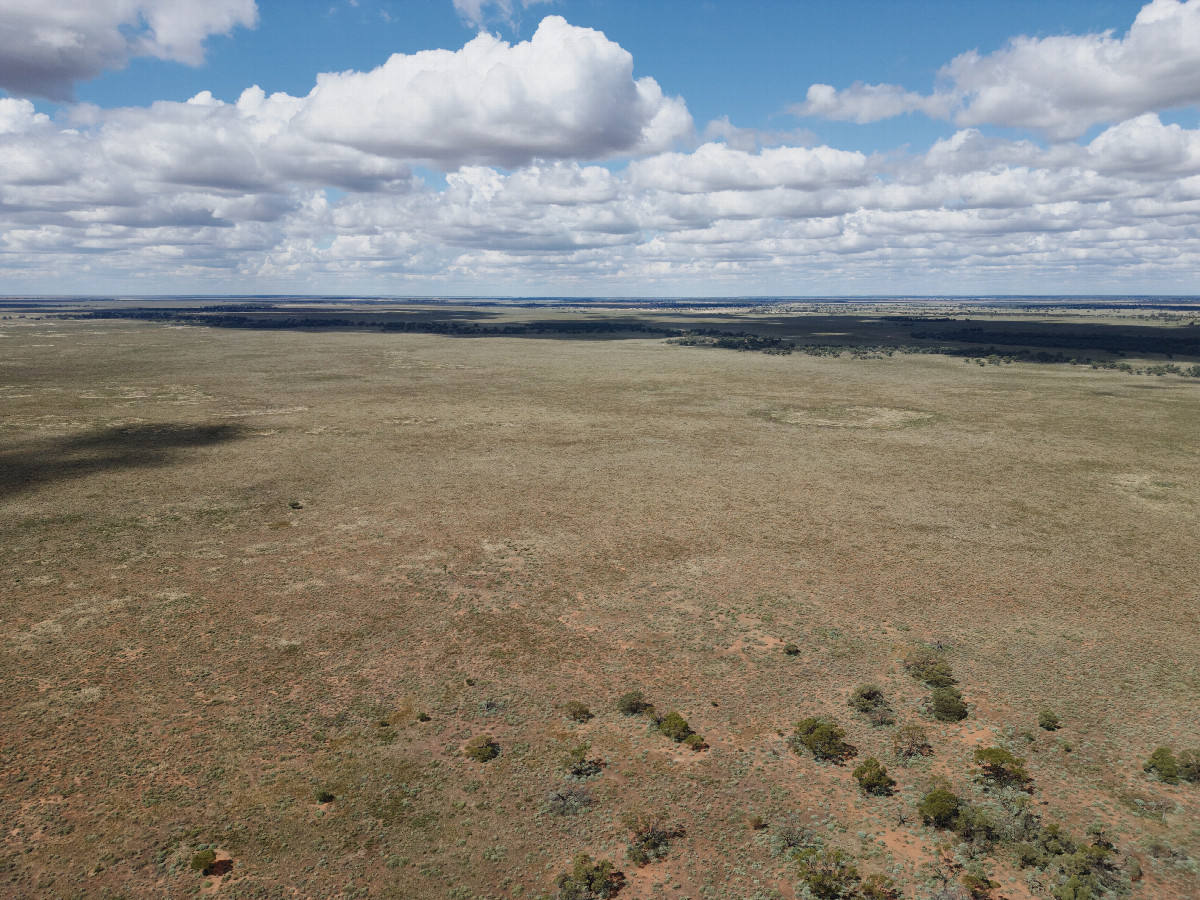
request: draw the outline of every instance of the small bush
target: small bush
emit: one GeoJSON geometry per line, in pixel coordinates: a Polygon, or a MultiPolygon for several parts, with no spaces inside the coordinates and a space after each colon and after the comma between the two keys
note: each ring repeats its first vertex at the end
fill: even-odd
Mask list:
{"type": "Polygon", "coordinates": [[[1039,727],[1047,731],[1053,731],[1057,730],[1062,726],[1058,717],[1052,710],[1047,708],[1040,711],[1038,717],[1038,723],[1039,727]]]}
{"type": "Polygon", "coordinates": [[[550,791],[546,796],[544,803],[544,810],[553,815],[566,816],[579,814],[595,804],[596,800],[587,788],[576,785],[571,785],[550,791]]]}
{"type": "Polygon", "coordinates": [[[992,891],[1000,886],[999,882],[992,881],[984,876],[967,873],[962,875],[961,880],[969,895],[972,900],[990,900],[994,896],[992,891]]]}
{"type": "Polygon", "coordinates": [[[676,711],[671,711],[657,723],[657,728],[661,733],[677,743],[683,742],[694,734],[685,719],[676,711]]]}
{"type": "Polygon", "coordinates": [[[190,862],[190,867],[192,871],[198,872],[203,875],[208,875],[217,859],[215,853],[212,849],[204,849],[194,854],[190,862]]]}
{"type": "Polygon", "coordinates": [[[417,713],[416,720],[419,722],[423,723],[431,721],[431,716],[426,712],[422,711],[417,713]]]}
{"type": "Polygon", "coordinates": [[[804,826],[796,819],[792,819],[776,827],[771,834],[770,841],[772,852],[779,856],[790,856],[804,848],[817,845],[818,841],[810,829],[804,826]]]}
{"type": "Polygon", "coordinates": [[[708,748],[707,744],[699,734],[692,733],[685,738],[682,743],[694,752],[698,752],[708,748]]]}
{"type": "Polygon", "coordinates": [[[588,706],[578,701],[569,701],[565,706],[565,710],[568,717],[576,722],[583,723],[594,717],[588,706]]]}
{"type": "Polygon", "coordinates": [[[880,874],[874,874],[867,877],[859,887],[859,896],[864,900],[901,900],[902,895],[891,878],[880,874]]]}
{"type": "Polygon", "coordinates": [[[906,670],[916,679],[923,682],[931,687],[946,687],[956,684],[950,665],[932,648],[922,646],[915,649],[905,658],[904,663],[906,670]]]}
{"type": "Polygon", "coordinates": [[[848,702],[849,706],[866,717],[870,723],[876,727],[893,724],[894,718],[890,707],[882,691],[876,684],[864,684],[858,686],[852,694],[848,702]]]}
{"type": "Polygon", "coordinates": [[[997,787],[1007,787],[1012,786],[1025,789],[1032,780],[1024,767],[1025,759],[1015,756],[1005,748],[997,747],[975,749],[974,754],[975,763],[980,766],[979,779],[997,787]]]}
{"type": "Polygon", "coordinates": [[[960,804],[958,797],[949,790],[942,788],[936,788],[925,795],[918,806],[918,812],[922,817],[925,824],[940,828],[948,828],[952,826],[958,815],[960,804]]]}
{"type": "Polygon", "coordinates": [[[796,656],[800,654],[800,648],[797,644],[790,642],[784,644],[782,649],[784,654],[788,656],[796,656]]]}
{"type": "Polygon", "coordinates": [[[919,725],[911,724],[899,728],[893,736],[893,750],[897,757],[906,760],[911,759],[916,756],[925,756],[932,755],[932,748],[924,728],[919,725]]]}
{"type": "Polygon", "coordinates": [[[896,783],[888,774],[886,769],[875,757],[868,757],[851,773],[858,782],[860,787],[865,794],[876,796],[888,796],[892,794],[896,783]]]}
{"type": "Polygon", "coordinates": [[[1171,748],[1163,746],[1155,749],[1143,766],[1144,771],[1153,773],[1164,782],[1171,783],[1177,783],[1179,779],[1179,769],[1178,762],[1171,748]]]}
{"type": "Polygon", "coordinates": [[[968,714],[968,709],[959,691],[952,686],[936,687],[931,694],[930,703],[930,708],[933,715],[937,720],[945,722],[956,722],[966,718],[968,714]]]}
{"type": "Polygon", "coordinates": [[[327,790],[320,789],[315,792],[315,799],[317,803],[324,804],[332,802],[335,798],[335,795],[327,790]]]}
{"type": "Polygon", "coordinates": [[[487,762],[499,756],[500,752],[500,745],[489,735],[484,734],[473,737],[465,746],[464,753],[467,757],[477,762],[487,762]]]}
{"type": "Polygon", "coordinates": [[[557,900],[605,900],[616,895],[624,881],[622,873],[615,871],[612,861],[600,860],[594,862],[588,854],[582,853],[574,858],[571,871],[560,874],[554,883],[558,890],[557,900]]]}
{"type": "Polygon", "coordinates": [[[797,853],[798,873],[810,896],[818,900],[836,900],[853,897],[857,894],[861,880],[856,868],[841,850],[818,847],[809,847],[797,853]]]}
{"type": "Polygon", "coordinates": [[[683,835],[683,829],[669,820],[664,814],[641,814],[625,818],[625,824],[631,833],[628,841],[627,856],[635,865],[642,866],[662,857],[668,852],[670,841],[683,835]]]}
{"type": "Polygon", "coordinates": [[[601,774],[603,763],[600,759],[588,759],[588,752],[591,747],[590,743],[583,743],[569,751],[563,765],[567,772],[567,777],[582,780],[601,774]]]}
{"type": "Polygon", "coordinates": [[[846,732],[833,721],[825,718],[809,717],[797,724],[793,735],[789,740],[789,744],[796,753],[802,752],[801,748],[809,750],[816,759],[840,764],[857,754],[857,748],[844,740],[846,732]]]}
{"type": "Polygon", "coordinates": [[[1179,778],[1194,784],[1200,784],[1200,749],[1182,750],[1177,759],[1179,778]]]}
{"type": "Polygon", "coordinates": [[[653,705],[646,702],[642,691],[635,690],[622,695],[617,701],[616,706],[618,711],[626,715],[636,715],[653,710],[653,705]]]}

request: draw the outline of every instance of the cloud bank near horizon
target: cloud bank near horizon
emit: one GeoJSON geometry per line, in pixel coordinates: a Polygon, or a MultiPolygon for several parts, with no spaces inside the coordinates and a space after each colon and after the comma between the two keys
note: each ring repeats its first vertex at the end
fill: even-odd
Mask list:
{"type": "MultiPolygon", "coordinates": [[[[749,282],[780,292],[825,291],[831,281],[870,291],[959,283],[965,271],[982,284],[1089,285],[1151,283],[1189,289],[1200,260],[1200,130],[1162,121],[1161,111],[1200,99],[1191,63],[1200,44],[1185,39],[1200,13],[1200,1],[1155,0],[1141,11],[1128,33],[1014,40],[990,58],[963,54],[946,67],[965,100],[944,100],[885,85],[808,93],[809,113],[865,122],[908,108],[961,120],[963,127],[924,150],[870,155],[820,144],[809,133],[740,129],[724,118],[697,132],[684,99],[666,96],[653,77],[635,77],[633,55],[601,33],[548,15],[529,39],[515,44],[482,32],[459,49],[394,55],[374,70],[322,74],[304,97],[249,88],[228,104],[204,92],[187,101],[117,109],[75,105],[50,118],[23,97],[0,97],[0,275],[26,291],[74,272],[75,283],[158,290],[182,279],[217,292],[268,283],[286,290],[408,292],[517,290],[574,293],[741,293],[749,282]],[[1108,73],[1106,101],[1063,83],[1031,100],[1018,77],[1005,85],[1022,103],[988,92],[1002,64],[1018,74],[1067,51],[1108,73]],[[1032,136],[999,137],[986,127],[999,118],[1024,122],[1032,136]],[[1153,43],[1160,80],[1145,79],[1133,64],[1153,43]],[[1097,122],[1109,123],[1084,143],[1076,138],[1097,122]]],[[[193,25],[192,49],[255,5],[220,2],[227,17],[193,25]]]]}

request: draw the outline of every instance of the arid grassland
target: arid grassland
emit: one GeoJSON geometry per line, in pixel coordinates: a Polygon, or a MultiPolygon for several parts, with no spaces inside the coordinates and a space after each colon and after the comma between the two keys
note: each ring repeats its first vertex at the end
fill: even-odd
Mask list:
{"type": "Polygon", "coordinates": [[[797,898],[1197,898],[1200,890],[1200,712],[1200,377],[1187,377],[1198,314],[1071,310],[960,311],[798,307],[574,311],[472,307],[398,310],[366,327],[269,327],[174,318],[61,318],[14,306],[0,311],[0,896],[18,898],[591,898],[797,898]],[[718,333],[794,340],[802,319],[809,353],[769,343],[723,350],[718,333]],[[516,330],[379,328],[380,322],[452,320],[516,330]],[[588,333],[562,324],[600,318],[639,324],[588,333]],[[612,860],[610,873],[574,859],[612,860]],[[955,721],[955,688],[968,714],[955,721]]]}

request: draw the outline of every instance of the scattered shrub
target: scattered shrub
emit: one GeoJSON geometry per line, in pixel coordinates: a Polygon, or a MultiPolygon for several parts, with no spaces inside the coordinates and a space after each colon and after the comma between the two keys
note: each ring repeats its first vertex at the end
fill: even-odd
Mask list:
{"type": "Polygon", "coordinates": [[[1025,789],[1032,780],[1024,767],[1025,759],[1015,756],[1005,748],[999,747],[978,748],[974,752],[975,763],[980,766],[979,778],[993,786],[1000,787],[1014,786],[1025,789]]]}
{"type": "Polygon", "coordinates": [[[657,723],[657,728],[661,733],[677,743],[683,742],[692,737],[694,733],[684,718],[676,711],[671,711],[657,723]]]}
{"type": "Polygon", "coordinates": [[[800,652],[800,648],[797,644],[790,642],[784,644],[782,649],[784,654],[790,656],[797,656],[800,652]]]}
{"type": "Polygon", "coordinates": [[[924,728],[915,724],[910,724],[899,728],[893,736],[893,750],[899,758],[907,760],[917,756],[925,756],[932,755],[932,748],[924,728]]]}
{"type": "Polygon", "coordinates": [[[1177,761],[1179,778],[1194,784],[1200,783],[1200,749],[1183,750],[1179,755],[1177,761]]]}
{"type": "Polygon", "coordinates": [[[972,900],[991,900],[993,889],[1000,887],[999,883],[991,880],[985,876],[965,872],[961,877],[961,881],[972,900]]]}
{"type": "Polygon", "coordinates": [[[574,858],[571,871],[560,874],[554,882],[558,890],[557,900],[602,900],[615,896],[622,886],[624,879],[622,873],[615,871],[612,862],[608,860],[599,860],[594,862],[588,854],[582,853],[574,858]]]}
{"type": "Polygon", "coordinates": [[[770,842],[773,854],[780,856],[789,856],[806,847],[815,846],[818,842],[812,832],[793,818],[775,828],[770,837],[770,842]]]}
{"type": "Polygon", "coordinates": [[[585,742],[568,751],[564,764],[567,773],[567,777],[582,780],[601,774],[603,762],[596,758],[589,759],[587,754],[591,747],[590,743],[585,742]]]}
{"type": "Polygon", "coordinates": [[[923,646],[915,648],[905,659],[904,663],[906,670],[916,679],[923,682],[931,687],[948,687],[957,683],[950,666],[937,651],[928,647],[923,646]]]}
{"type": "Polygon", "coordinates": [[[685,738],[682,743],[690,749],[696,752],[702,751],[708,747],[707,743],[703,739],[700,735],[693,733],[685,738]]]}
{"type": "Polygon", "coordinates": [[[635,690],[622,695],[618,700],[616,704],[618,711],[626,715],[636,715],[653,710],[653,705],[646,702],[642,691],[635,690]]]}
{"type": "Polygon", "coordinates": [[[951,686],[945,686],[934,688],[930,700],[930,708],[933,715],[937,720],[945,722],[956,722],[966,718],[968,714],[968,709],[959,691],[951,686]]]}
{"type": "Polygon", "coordinates": [[[800,877],[810,895],[817,900],[839,900],[856,896],[861,879],[856,868],[841,850],[818,847],[810,847],[799,852],[796,856],[800,877]]]}
{"type": "Polygon", "coordinates": [[[1161,780],[1168,783],[1177,783],[1179,779],[1179,769],[1178,762],[1171,748],[1163,746],[1158,748],[1152,753],[1143,766],[1144,771],[1154,773],[1161,780]]]}
{"type": "Polygon", "coordinates": [[[628,841],[627,856],[635,865],[642,866],[662,857],[668,852],[670,841],[683,835],[683,829],[670,821],[665,814],[643,814],[626,817],[625,824],[631,833],[628,841]]]}
{"type": "Polygon", "coordinates": [[[569,718],[576,722],[583,723],[594,717],[587,705],[575,700],[565,703],[565,709],[566,713],[569,718]]]}
{"type": "Polygon", "coordinates": [[[859,887],[859,896],[865,900],[901,900],[902,895],[891,878],[880,874],[874,874],[867,877],[859,887]]]}
{"type": "Polygon", "coordinates": [[[203,875],[208,875],[216,861],[216,857],[215,852],[211,849],[204,849],[194,854],[190,862],[190,867],[192,871],[198,872],[203,875]]]}
{"type": "Polygon", "coordinates": [[[417,721],[422,723],[426,722],[431,721],[431,716],[426,712],[422,711],[417,714],[416,719],[417,721]]]}
{"type": "Polygon", "coordinates": [[[484,734],[473,737],[465,746],[464,753],[467,757],[477,762],[487,762],[500,755],[500,745],[489,735],[484,734]]]}
{"type": "Polygon", "coordinates": [[[845,741],[845,731],[834,722],[826,718],[809,717],[797,724],[794,733],[789,740],[789,744],[796,753],[802,752],[801,748],[809,750],[816,759],[840,764],[857,754],[857,748],[845,741]]]}
{"type": "Polygon", "coordinates": [[[584,811],[596,802],[594,797],[587,788],[576,785],[570,785],[559,789],[552,790],[547,794],[543,805],[546,812],[555,815],[562,816],[575,815],[584,811]]]}
{"type": "Polygon", "coordinates": [[[1061,724],[1057,715],[1051,710],[1047,708],[1040,711],[1038,717],[1038,723],[1039,727],[1047,731],[1054,731],[1060,728],[1061,724]]]}
{"type": "Polygon", "coordinates": [[[849,707],[866,716],[869,722],[876,727],[895,723],[891,708],[879,687],[873,684],[864,684],[857,687],[852,694],[848,702],[849,707]]]}
{"type": "Polygon", "coordinates": [[[896,783],[887,773],[886,769],[875,757],[868,757],[851,773],[858,782],[860,787],[865,794],[877,796],[888,796],[892,794],[896,783]]]}
{"type": "Polygon", "coordinates": [[[958,815],[960,804],[959,798],[949,790],[942,788],[936,788],[925,795],[918,806],[918,811],[926,825],[932,825],[939,828],[948,828],[952,826],[958,815]]]}
{"type": "Polygon", "coordinates": [[[324,804],[332,802],[335,798],[335,795],[327,790],[319,789],[315,793],[315,799],[317,803],[324,804]]]}

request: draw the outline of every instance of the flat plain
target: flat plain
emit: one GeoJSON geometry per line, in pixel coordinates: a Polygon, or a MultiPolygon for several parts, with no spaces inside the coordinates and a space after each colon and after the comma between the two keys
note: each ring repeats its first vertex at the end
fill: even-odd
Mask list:
{"type": "MultiPolygon", "coordinates": [[[[877,307],[574,311],[459,309],[500,323],[596,317],[789,336],[802,319],[812,344],[877,347],[857,354],[769,353],[683,345],[653,332],[450,334],[308,327],[219,327],[167,318],[62,318],[33,305],[5,309],[0,324],[0,895],[12,897],[287,897],[494,898],[551,896],[578,852],[612,860],[625,876],[620,898],[791,898],[803,895],[796,850],[842,851],[862,875],[887,875],[905,897],[967,896],[963,874],[992,880],[991,897],[1050,897],[1068,875],[1053,865],[1022,865],[1011,847],[924,823],[918,802],[940,784],[982,808],[1000,800],[977,776],[975,749],[1000,745],[1026,760],[1028,807],[1041,822],[1112,846],[1111,896],[1200,897],[1200,785],[1156,779],[1142,767],[1155,747],[1200,748],[1200,377],[935,353],[878,351],[880,327],[915,345],[914,328],[962,329],[961,322],[888,322],[877,307]],[[927,688],[903,664],[922,647],[951,665],[970,714],[956,723],[930,717],[927,688]],[[809,716],[834,718],[859,753],[841,766],[792,750],[793,727],[809,716]],[[636,689],[662,713],[677,710],[707,746],[693,751],[615,703],[636,689]],[[626,855],[635,816],[662,815],[675,835],[659,858],[638,866],[626,855]],[[880,685],[896,721],[876,727],[846,704],[860,683],[880,685]],[[898,782],[891,796],[865,796],[851,772],[870,755],[898,782]],[[933,753],[904,761],[893,751],[893,734],[908,723],[925,728],[933,753]],[[576,783],[564,778],[564,758],[585,741],[602,771],[576,783]],[[483,733],[500,745],[496,759],[476,762],[462,748],[483,733]],[[1061,728],[1039,728],[1040,710],[1053,710],[1061,728]],[[588,706],[591,718],[566,714],[571,700],[588,706]],[[190,863],[211,849],[204,875],[190,863]]],[[[1081,326],[1195,335],[1194,321],[1083,310],[1029,313],[976,309],[975,323],[1026,321],[1023,334],[1081,326]]],[[[1167,359],[1130,353],[1133,369],[1167,359]]]]}

